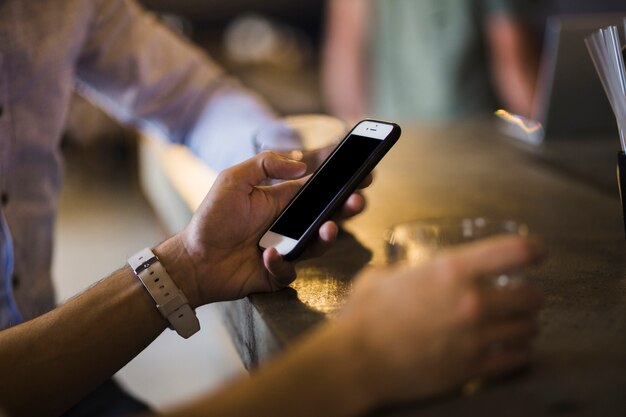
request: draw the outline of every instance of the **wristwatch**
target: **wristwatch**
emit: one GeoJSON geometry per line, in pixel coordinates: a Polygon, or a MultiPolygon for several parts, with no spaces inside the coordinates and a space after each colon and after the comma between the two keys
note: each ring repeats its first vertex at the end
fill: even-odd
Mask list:
{"type": "Polygon", "coordinates": [[[128,263],[142,283],[145,288],[156,303],[157,308],[164,318],[168,320],[170,324],[169,328],[175,330],[178,334],[184,338],[188,338],[200,329],[200,325],[194,310],[191,308],[187,299],[181,290],[177,287],[157,257],[150,248],[145,248],[128,259],[128,263]]]}

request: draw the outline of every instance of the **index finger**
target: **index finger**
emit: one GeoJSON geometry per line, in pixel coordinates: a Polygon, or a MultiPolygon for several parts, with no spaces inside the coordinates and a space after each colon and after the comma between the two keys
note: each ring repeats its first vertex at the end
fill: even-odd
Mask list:
{"type": "Polygon", "coordinates": [[[369,173],[359,185],[357,188],[358,189],[363,189],[368,187],[372,184],[373,180],[373,172],[375,171],[373,171],[369,173]]]}
{"type": "Polygon", "coordinates": [[[540,239],[515,236],[502,236],[491,238],[450,250],[449,254],[454,260],[459,269],[460,275],[472,281],[477,281],[483,277],[496,275],[520,268],[539,261],[545,255],[545,248],[540,239]]]}

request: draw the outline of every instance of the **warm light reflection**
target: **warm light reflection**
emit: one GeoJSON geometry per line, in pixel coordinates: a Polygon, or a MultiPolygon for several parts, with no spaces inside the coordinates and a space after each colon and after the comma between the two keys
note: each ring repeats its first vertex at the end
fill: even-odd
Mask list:
{"type": "Polygon", "coordinates": [[[304,273],[308,276],[301,276],[290,286],[297,291],[297,295],[299,300],[310,308],[319,312],[326,314],[332,314],[339,310],[343,305],[351,290],[351,282],[334,279],[330,276],[324,274],[316,276],[312,274],[311,275],[304,273]]]}
{"type": "Polygon", "coordinates": [[[495,115],[505,121],[505,122],[514,124],[527,133],[534,133],[542,129],[541,123],[531,119],[529,119],[519,115],[513,114],[503,109],[500,109],[495,112],[495,115]]]}
{"type": "Polygon", "coordinates": [[[515,136],[533,143],[539,142],[543,139],[544,131],[542,124],[535,120],[530,119],[520,115],[513,114],[503,109],[499,109],[494,114],[510,128],[509,133],[515,136]]]}

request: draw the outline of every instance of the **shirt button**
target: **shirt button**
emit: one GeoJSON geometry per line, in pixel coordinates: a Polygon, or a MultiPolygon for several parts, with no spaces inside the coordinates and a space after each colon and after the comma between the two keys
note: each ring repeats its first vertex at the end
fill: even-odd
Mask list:
{"type": "Polygon", "coordinates": [[[0,204],[1,202],[2,206],[6,206],[8,204],[9,200],[9,196],[7,192],[2,192],[0,196],[0,204]]]}
{"type": "Polygon", "coordinates": [[[18,289],[20,285],[20,278],[19,276],[14,274],[12,278],[12,285],[13,289],[18,289]]]}

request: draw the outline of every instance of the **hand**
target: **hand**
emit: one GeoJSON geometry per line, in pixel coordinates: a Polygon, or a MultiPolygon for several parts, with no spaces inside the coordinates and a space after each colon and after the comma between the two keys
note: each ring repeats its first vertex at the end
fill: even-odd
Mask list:
{"type": "Polygon", "coordinates": [[[366,384],[366,393],[378,403],[393,402],[427,397],[442,393],[478,377],[491,377],[526,365],[529,360],[531,339],[538,331],[535,319],[541,304],[541,295],[527,283],[498,289],[487,278],[513,271],[539,259],[543,249],[538,242],[517,237],[496,238],[449,251],[418,267],[399,267],[369,270],[358,279],[352,296],[344,311],[337,321],[342,333],[353,339],[352,361],[361,359],[363,371],[361,380],[366,384]]]}
{"type": "MultiPolygon", "coordinates": [[[[282,256],[273,248],[260,252],[258,242],[261,236],[303,184],[307,178],[300,178],[306,170],[306,165],[283,157],[271,152],[264,152],[248,160],[225,170],[220,174],[186,229],[163,244],[155,250],[173,278],[186,295],[194,308],[206,303],[240,298],[255,292],[273,291],[288,285],[296,276],[294,263],[283,261],[282,256]],[[258,186],[267,179],[281,179],[288,180],[272,186],[258,186]]],[[[322,225],[319,231],[319,240],[308,252],[308,256],[321,254],[335,241],[338,230],[337,223],[330,221],[322,225]]],[[[351,216],[363,210],[365,200],[358,194],[353,194],[347,201],[342,210],[342,216],[351,216]]]]}

